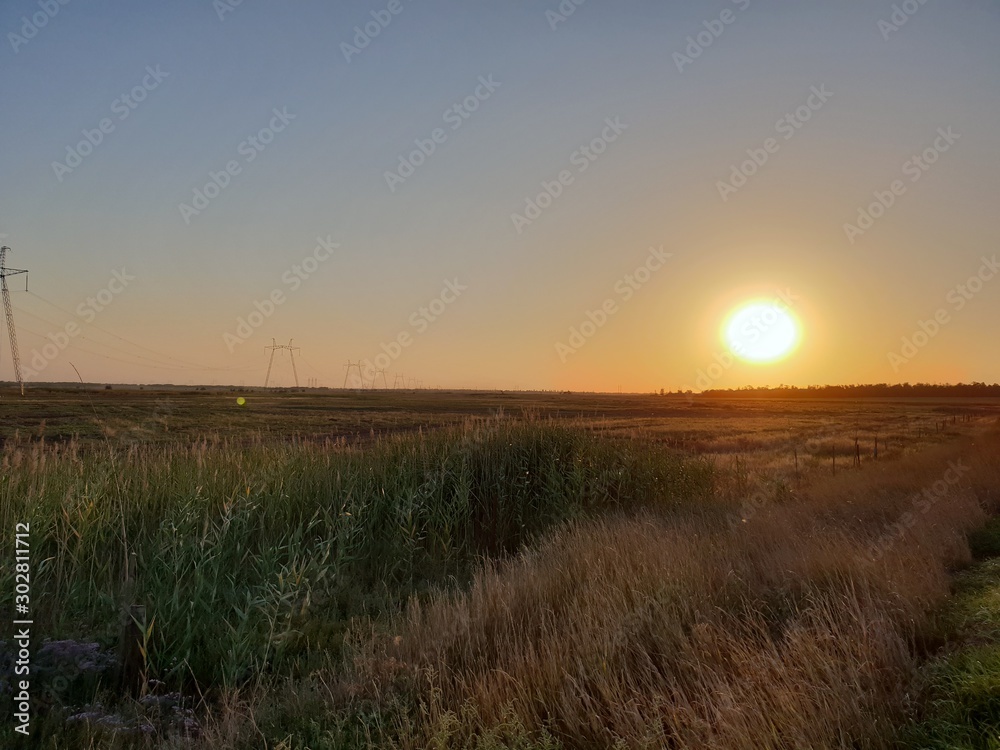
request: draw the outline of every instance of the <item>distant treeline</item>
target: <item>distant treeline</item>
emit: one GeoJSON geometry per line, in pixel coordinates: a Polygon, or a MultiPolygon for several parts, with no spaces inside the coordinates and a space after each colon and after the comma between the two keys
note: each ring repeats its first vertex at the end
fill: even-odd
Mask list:
{"type": "Polygon", "coordinates": [[[1000,383],[988,384],[980,382],[952,384],[929,384],[925,383],[834,385],[800,387],[780,385],[776,387],[746,387],[738,389],[716,389],[704,391],[699,395],[703,397],[765,397],[810,398],[913,397],[1000,397],[1000,383]]]}

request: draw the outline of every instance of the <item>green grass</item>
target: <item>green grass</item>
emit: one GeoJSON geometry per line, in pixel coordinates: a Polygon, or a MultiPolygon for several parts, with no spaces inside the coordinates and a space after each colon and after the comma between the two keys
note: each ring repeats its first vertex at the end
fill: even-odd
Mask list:
{"type": "MultiPolygon", "coordinates": [[[[351,620],[384,617],[430,586],[464,578],[479,558],[508,554],[556,523],[581,515],[655,503],[689,503],[709,494],[711,467],[650,444],[603,438],[573,427],[499,419],[436,432],[381,440],[363,449],[311,443],[228,443],[223,441],[164,446],[90,445],[7,447],[0,472],[0,525],[30,520],[34,564],[33,601],[37,631],[53,638],[86,638],[112,645],[120,629],[119,612],[124,605],[143,604],[151,633],[148,674],[176,687],[240,686],[261,675],[299,675],[340,652],[351,620]],[[127,560],[135,555],[135,581],[125,583],[127,560]]],[[[6,567],[0,575],[0,591],[13,590],[13,573],[6,567]]]]}
{"type": "Polygon", "coordinates": [[[945,627],[955,640],[944,653],[927,664],[924,671],[927,684],[919,718],[902,733],[901,747],[931,750],[997,750],[1000,746],[1000,556],[1000,521],[995,520],[970,536],[970,545],[978,558],[990,557],[958,576],[955,599],[945,618],[945,627]]]}

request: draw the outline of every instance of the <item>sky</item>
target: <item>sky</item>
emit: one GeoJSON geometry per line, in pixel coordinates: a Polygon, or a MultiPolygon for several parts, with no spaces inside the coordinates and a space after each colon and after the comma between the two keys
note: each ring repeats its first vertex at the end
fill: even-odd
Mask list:
{"type": "MultiPolygon", "coordinates": [[[[7,266],[31,272],[8,278],[25,381],[263,385],[274,342],[292,346],[301,385],[343,386],[347,362],[361,362],[364,379],[428,387],[640,391],[838,383],[998,381],[1000,139],[1000,5],[993,0],[849,1],[720,0],[682,3],[571,0],[300,2],[177,0],[168,4],[97,0],[5,0],[0,6],[0,97],[4,105],[0,176],[0,244],[8,245],[7,266]],[[723,334],[727,318],[747,300],[761,300],[797,320],[799,344],[788,356],[762,365],[734,355],[723,334]]],[[[291,351],[274,350],[270,385],[292,385],[291,351]]],[[[0,380],[14,377],[4,333],[0,337],[0,380]]]]}

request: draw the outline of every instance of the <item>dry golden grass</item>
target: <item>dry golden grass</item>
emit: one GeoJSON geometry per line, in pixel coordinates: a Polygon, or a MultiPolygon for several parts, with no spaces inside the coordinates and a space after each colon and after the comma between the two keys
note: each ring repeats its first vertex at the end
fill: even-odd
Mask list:
{"type": "Polygon", "coordinates": [[[399,720],[402,747],[471,747],[473,739],[514,716],[529,734],[549,730],[565,747],[692,748],[888,748],[908,705],[920,648],[932,634],[932,610],[949,594],[949,571],[970,558],[965,533],[981,524],[996,503],[1000,472],[994,459],[1000,438],[994,434],[934,448],[919,455],[817,482],[803,495],[766,506],[733,505],[730,513],[677,519],[650,514],[569,525],[512,561],[485,567],[466,592],[439,595],[424,605],[413,603],[398,633],[362,660],[358,680],[371,681],[376,691],[391,690],[404,674],[421,697],[422,712],[399,720]],[[967,467],[943,496],[930,501],[919,493],[943,481],[950,462],[967,467]]]}

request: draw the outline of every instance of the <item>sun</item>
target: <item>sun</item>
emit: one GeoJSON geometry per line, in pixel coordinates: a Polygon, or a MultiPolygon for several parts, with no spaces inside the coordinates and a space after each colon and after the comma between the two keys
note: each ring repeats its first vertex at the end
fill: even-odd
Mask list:
{"type": "Polygon", "coordinates": [[[787,307],[777,300],[752,300],[742,304],[730,314],[723,327],[723,337],[730,351],[737,357],[745,361],[756,363],[769,363],[785,358],[794,352],[801,338],[799,323],[787,307]]]}

